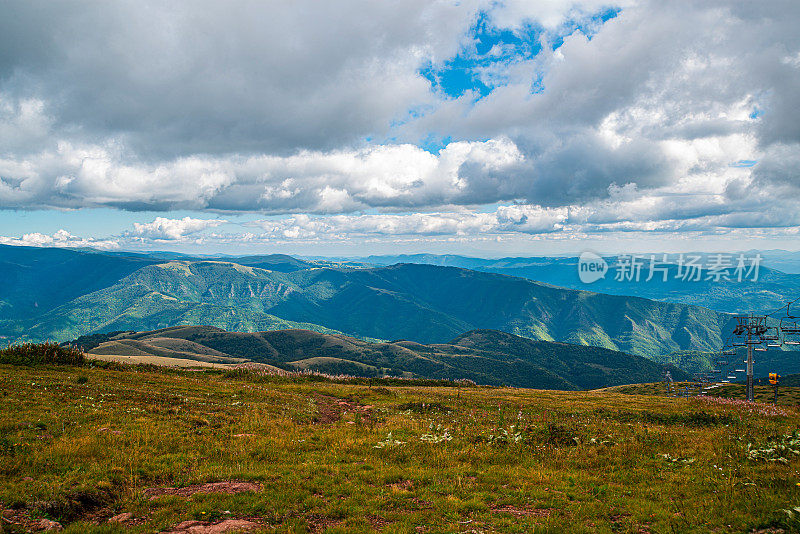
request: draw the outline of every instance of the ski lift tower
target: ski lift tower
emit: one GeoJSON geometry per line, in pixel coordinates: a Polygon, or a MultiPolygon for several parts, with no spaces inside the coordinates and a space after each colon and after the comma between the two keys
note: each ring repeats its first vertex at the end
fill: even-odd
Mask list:
{"type": "Polygon", "coordinates": [[[746,393],[747,401],[754,402],[754,367],[753,354],[754,350],[767,350],[762,346],[767,340],[769,330],[766,324],[766,316],[759,316],[749,315],[736,317],[737,324],[733,333],[736,339],[733,343],[734,346],[746,346],[747,350],[746,369],[746,393]]]}
{"type": "Polygon", "coordinates": [[[699,377],[701,384],[701,394],[729,383],[738,378],[737,373],[746,373],[746,397],[749,402],[754,402],[754,351],[767,351],[771,348],[780,348],[786,345],[800,345],[800,316],[791,314],[791,306],[800,300],[799,297],[786,305],[785,316],[778,318],[774,316],[781,308],[767,315],[744,315],[734,317],[736,325],[707,372],[699,377]],[[741,365],[729,360],[729,356],[735,358],[739,357],[738,348],[747,348],[746,368],[735,368],[741,365]],[[768,326],[767,317],[773,317],[773,326],[768,326]]]}

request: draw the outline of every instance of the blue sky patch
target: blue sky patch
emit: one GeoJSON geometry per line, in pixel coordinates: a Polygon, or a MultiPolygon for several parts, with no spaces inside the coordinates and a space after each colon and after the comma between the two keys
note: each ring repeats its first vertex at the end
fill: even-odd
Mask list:
{"type": "MultiPolygon", "coordinates": [[[[607,8],[590,16],[571,19],[554,32],[549,32],[537,24],[527,23],[516,29],[500,28],[493,25],[490,14],[481,11],[469,31],[467,44],[463,46],[457,55],[439,64],[429,63],[420,69],[420,74],[429,80],[434,91],[452,98],[459,98],[469,91],[474,92],[477,100],[491,93],[494,88],[505,85],[509,81],[501,74],[511,64],[532,59],[542,51],[542,42],[548,43],[553,50],[562,46],[565,38],[578,30],[591,39],[605,22],[617,16],[620,10],[616,8],[607,8]]],[[[531,93],[543,91],[543,74],[531,81],[531,93]]]]}
{"type": "Polygon", "coordinates": [[[419,145],[422,149],[427,151],[433,154],[437,154],[451,142],[453,137],[449,136],[441,137],[430,133],[426,138],[421,141],[419,145]]]}
{"type": "Polygon", "coordinates": [[[757,164],[757,160],[740,160],[738,161],[730,164],[731,167],[742,168],[749,168],[754,166],[757,164]]]}

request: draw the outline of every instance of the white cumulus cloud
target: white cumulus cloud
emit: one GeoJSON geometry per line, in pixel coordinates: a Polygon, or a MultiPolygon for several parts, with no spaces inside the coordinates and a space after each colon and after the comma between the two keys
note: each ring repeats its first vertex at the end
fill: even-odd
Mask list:
{"type": "Polygon", "coordinates": [[[143,238],[151,240],[178,240],[206,229],[216,227],[227,222],[227,221],[219,219],[213,219],[209,220],[192,218],[188,216],[180,219],[171,219],[162,217],[158,217],[153,221],[149,223],[133,223],[134,228],[133,231],[129,232],[128,236],[133,237],[143,238]]]}
{"type": "Polygon", "coordinates": [[[120,248],[119,240],[113,238],[103,239],[85,238],[73,235],[64,229],[62,229],[52,234],[45,234],[37,232],[27,233],[19,237],[0,236],[0,244],[18,246],[45,247],[74,248],[90,247],[105,250],[110,250],[120,248]]]}

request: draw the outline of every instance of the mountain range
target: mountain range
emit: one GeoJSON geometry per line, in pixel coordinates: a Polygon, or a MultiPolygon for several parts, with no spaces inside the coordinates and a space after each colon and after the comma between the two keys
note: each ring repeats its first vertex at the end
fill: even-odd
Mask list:
{"type": "Polygon", "coordinates": [[[27,248],[19,247],[0,261],[0,275],[11,282],[0,287],[0,334],[8,340],[69,340],[85,334],[118,330],[151,330],[184,324],[206,324],[232,331],[257,331],[283,329],[303,329],[326,333],[339,333],[367,340],[404,339],[420,343],[446,343],[466,331],[492,329],[535,339],[601,347],[651,357],[679,350],[716,351],[731,325],[732,316],[698,306],[570,289],[518,277],[453,267],[416,264],[401,264],[378,267],[333,266],[281,256],[266,256],[228,261],[162,259],[154,256],[27,248]]]}
{"type": "MultiPolygon", "coordinates": [[[[755,272],[738,281],[732,268],[728,270],[728,279],[717,280],[706,268],[701,272],[698,281],[692,276],[682,276],[677,265],[677,254],[669,255],[667,264],[661,263],[663,255],[653,255],[654,274],[649,281],[651,255],[641,255],[639,276],[629,280],[616,279],[620,256],[604,256],[610,270],[605,277],[588,284],[582,282],[578,275],[578,257],[534,257],[487,259],[450,255],[417,254],[413,255],[370,256],[353,261],[375,265],[390,265],[400,263],[408,263],[460,267],[485,272],[515,276],[568,288],[618,295],[634,295],[655,300],[697,305],[728,313],[765,313],[779,308],[800,295],[800,274],[789,274],[771,267],[777,265],[792,269],[797,267],[787,259],[797,257],[787,253],[780,255],[775,251],[763,252],[766,259],[759,266],[756,277],[755,272]]],[[[743,254],[748,262],[761,252],[753,251],[743,254]]],[[[737,255],[724,255],[735,267],[737,255]]],[[[700,265],[705,265],[714,259],[706,255],[700,265]]]]}

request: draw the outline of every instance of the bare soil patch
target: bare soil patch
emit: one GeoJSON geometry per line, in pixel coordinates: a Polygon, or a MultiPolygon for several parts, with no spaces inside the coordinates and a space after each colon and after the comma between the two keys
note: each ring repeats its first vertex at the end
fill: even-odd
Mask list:
{"type": "Polygon", "coordinates": [[[263,487],[259,484],[248,482],[224,481],[226,482],[220,482],[192,485],[180,488],[168,487],[160,487],[148,488],[144,490],[144,494],[152,500],[164,495],[177,495],[187,497],[197,494],[206,494],[210,493],[227,494],[234,494],[252,491],[258,491],[263,487]]]}
{"type": "Polygon", "coordinates": [[[353,400],[334,397],[320,394],[315,394],[314,399],[317,409],[317,414],[313,423],[322,424],[330,424],[340,420],[346,413],[351,413],[360,415],[362,419],[369,419],[372,415],[373,405],[363,405],[353,400]]]}
{"type": "Polygon", "coordinates": [[[248,532],[257,529],[262,526],[252,521],[237,519],[229,519],[215,523],[200,521],[185,521],[179,524],[172,530],[164,534],[216,534],[248,532]]]}

